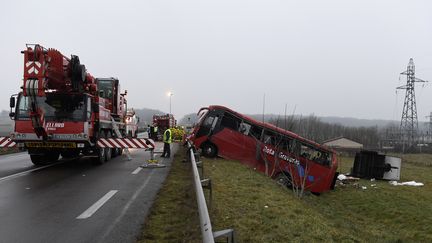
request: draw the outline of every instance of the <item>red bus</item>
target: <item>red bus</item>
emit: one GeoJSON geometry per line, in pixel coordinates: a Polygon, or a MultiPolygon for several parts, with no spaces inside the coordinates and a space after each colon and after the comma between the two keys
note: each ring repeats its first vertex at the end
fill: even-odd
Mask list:
{"type": "Polygon", "coordinates": [[[289,187],[301,185],[303,189],[316,193],[321,193],[333,189],[337,174],[336,170],[338,166],[336,155],[334,151],[289,131],[277,127],[271,124],[257,121],[249,117],[236,112],[226,107],[215,105],[200,109],[198,113],[198,122],[189,138],[196,148],[201,148],[203,156],[210,157],[220,156],[227,159],[238,160],[275,179],[282,185],[289,187]]]}

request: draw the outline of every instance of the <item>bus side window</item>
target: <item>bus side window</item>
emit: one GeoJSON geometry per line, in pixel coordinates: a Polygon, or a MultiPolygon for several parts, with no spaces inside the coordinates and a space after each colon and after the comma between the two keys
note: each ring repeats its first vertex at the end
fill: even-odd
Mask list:
{"type": "Polygon", "coordinates": [[[249,135],[250,129],[251,129],[251,125],[247,123],[243,122],[241,122],[239,128],[239,132],[245,135],[249,135]]]}
{"type": "Polygon", "coordinates": [[[307,146],[303,144],[301,144],[300,149],[300,154],[302,157],[307,159],[310,160],[312,155],[311,153],[311,149],[307,146]]]}
{"type": "Polygon", "coordinates": [[[312,160],[317,163],[326,166],[330,166],[329,153],[324,151],[320,151],[314,148],[309,145],[302,144],[301,147],[301,156],[309,160],[312,160]]]}
{"type": "Polygon", "coordinates": [[[208,116],[204,121],[202,125],[204,127],[211,127],[215,118],[214,116],[208,116]]]}
{"type": "Polygon", "coordinates": [[[223,128],[227,127],[226,128],[236,131],[238,131],[240,122],[241,120],[238,118],[228,113],[225,113],[221,121],[221,127],[223,128]]]}
{"type": "Polygon", "coordinates": [[[316,156],[312,159],[316,162],[320,164],[325,166],[329,166],[330,164],[329,153],[327,152],[322,151],[318,151],[316,154],[316,156]]]}
{"type": "Polygon", "coordinates": [[[261,136],[262,132],[263,129],[260,127],[252,125],[249,131],[249,136],[250,136],[258,140],[261,140],[261,136]]]}
{"type": "Polygon", "coordinates": [[[275,146],[276,144],[276,134],[273,132],[269,131],[265,130],[267,131],[264,131],[264,143],[267,144],[275,146]]]}
{"type": "Polygon", "coordinates": [[[279,143],[280,145],[279,146],[282,150],[287,151],[291,153],[293,152],[293,140],[287,137],[283,136],[281,139],[280,143],[279,143]]]}
{"type": "Polygon", "coordinates": [[[211,129],[214,130],[217,124],[219,117],[219,115],[217,115],[214,119],[211,125],[211,129]]]}

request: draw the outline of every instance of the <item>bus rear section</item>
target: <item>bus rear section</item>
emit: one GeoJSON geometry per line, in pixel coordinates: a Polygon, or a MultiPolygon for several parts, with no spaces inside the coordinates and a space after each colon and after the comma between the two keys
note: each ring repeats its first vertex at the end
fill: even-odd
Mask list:
{"type": "Polygon", "coordinates": [[[337,160],[334,152],[312,141],[303,138],[291,132],[276,127],[270,124],[257,121],[222,106],[211,106],[201,109],[198,114],[199,119],[190,138],[196,147],[201,149],[204,156],[211,157],[219,156],[228,159],[237,160],[275,179],[282,179],[289,180],[288,186],[300,186],[309,191],[319,193],[333,189],[337,170],[337,160]]]}

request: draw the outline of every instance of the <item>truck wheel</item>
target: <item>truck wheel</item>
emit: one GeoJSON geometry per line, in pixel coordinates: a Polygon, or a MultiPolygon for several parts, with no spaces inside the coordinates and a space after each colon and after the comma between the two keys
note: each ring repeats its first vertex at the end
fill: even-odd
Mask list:
{"type": "Polygon", "coordinates": [[[93,164],[98,165],[100,165],[104,163],[105,161],[105,157],[106,151],[105,153],[105,148],[97,148],[97,155],[98,155],[97,157],[93,157],[92,160],[93,164]]]}
{"type": "MultiPolygon", "coordinates": [[[[112,157],[112,150],[114,149],[109,148],[105,148],[105,161],[109,161],[112,157]]],[[[108,132],[107,130],[105,138],[111,138],[111,134],[109,130],[108,132]]]]}
{"type": "MultiPolygon", "coordinates": [[[[105,153],[105,148],[97,147],[96,146],[97,157],[93,157],[92,159],[92,163],[96,165],[100,165],[104,163],[105,161],[105,157],[106,151],[105,153]]],[[[98,138],[103,138],[104,136],[102,132],[100,132],[95,136],[98,140],[98,138]]]]}
{"type": "Polygon", "coordinates": [[[287,188],[292,188],[292,184],[291,177],[289,174],[280,173],[275,177],[275,181],[280,185],[287,188]]]}
{"type": "Polygon", "coordinates": [[[37,166],[40,166],[50,164],[58,161],[59,157],[59,153],[57,152],[51,152],[53,153],[45,154],[30,154],[30,158],[33,164],[37,166]]]}
{"type": "Polygon", "coordinates": [[[118,148],[114,148],[113,150],[112,148],[111,154],[111,158],[114,158],[118,156],[118,153],[119,149],[118,148]]]}
{"type": "Polygon", "coordinates": [[[213,158],[217,156],[217,147],[213,144],[209,142],[205,143],[201,146],[203,156],[210,158],[213,158]]]}

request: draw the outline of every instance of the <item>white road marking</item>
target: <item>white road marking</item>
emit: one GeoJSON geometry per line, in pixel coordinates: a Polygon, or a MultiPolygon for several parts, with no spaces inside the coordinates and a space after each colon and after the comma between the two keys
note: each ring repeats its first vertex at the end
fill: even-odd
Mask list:
{"type": "Polygon", "coordinates": [[[134,174],[135,175],[139,173],[142,169],[143,168],[139,167],[138,168],[134,170],[131,174],[134,174]]]}
{"type": "Polygon", "coordinates": [[[58,162],[56,163],[55,163],[39,167],[26,171],[14,174],[4,177],[0,178],[0,182],[11,179],[26,175],[32,172],[37,171],[50,167],[64,163],[65,162],[58,162]]]}
{"type": "Polygon", "coordinates": [[[131,205],[136,199],[140,193],[145,189],[153,175],[155,170],[152,170],[144,182],[141,186],[134,194],[124,207],[119,216],[112,222],[110,226],[105,232],[101,239],[104,240],[109,234],[113,229],[120,221],[124,216],[131,205]]]}
{"type": "Polygon", "coordinates": [[[119,191],[117,190],[112,190],[107,193],[95,203],[80,215],[75,219],[85,219],[90,217],[101,207],[113,196],[119,191]]]}

